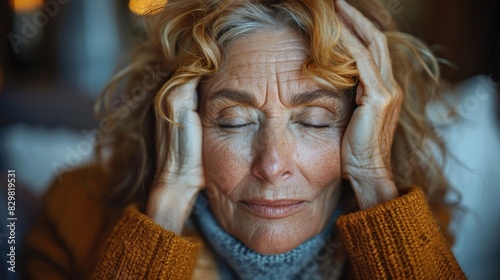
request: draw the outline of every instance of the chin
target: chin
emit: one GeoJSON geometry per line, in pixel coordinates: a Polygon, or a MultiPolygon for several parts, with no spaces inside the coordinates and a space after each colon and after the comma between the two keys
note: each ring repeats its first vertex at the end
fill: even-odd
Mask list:
{"type": "Polygon", "coordinates": [[[304,227],[298,227],[299,225],[294,226],[275,221],[270,221],[256,225],[256,229],[252,231],[252,235],[248,235],[248,231],[238,234],[239,233],[233,234],[249,248],[261,254],[279,254],[289,252],[300,245],[313,236],[317,234],[317,232],[304,232],[304,227]]]}

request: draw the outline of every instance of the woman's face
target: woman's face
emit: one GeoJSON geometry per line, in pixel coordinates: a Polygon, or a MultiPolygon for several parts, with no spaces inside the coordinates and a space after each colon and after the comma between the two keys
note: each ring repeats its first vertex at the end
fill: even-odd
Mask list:
{"type": "Polygon", "coordinates": [[[305,43],[292,31],[271,32],[261,31],[236,40],[227,50],[225,67],[218,74],[203,82],[201,88],[200,114],[203,125],[203,161],[211,209],[222,228],[259,253],[276,254],[291,250],[318,233],[325,227],[337,203],[341,183],[340,146],[342,137],[352,109],[342,93],[326,90],[302,73],[301,65],[306,55],[305,43]]]}

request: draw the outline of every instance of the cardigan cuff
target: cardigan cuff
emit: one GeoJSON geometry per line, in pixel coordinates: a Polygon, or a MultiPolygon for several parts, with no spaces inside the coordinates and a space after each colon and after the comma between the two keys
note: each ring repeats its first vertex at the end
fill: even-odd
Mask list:
{"type": "Polygon", "coordinates": [[[107,242],[104,250],[91,278],[98,279],[191,279],[197,257],[199,246],[198,242],[181,237],[164,229],[138,210],[137,205],[130,205],[125,210],[107,242]]]}
{"type": "Polygon", "coordinates": [[[421,189],[414,187],[405,195],[368,209],[343,216],[338,219],[337,224],[339,232],[349,253],[356,277],[360,279],[369,274],[372,279],[430,279],[437,275],[453,279],[465,279],[463,274],[449,248],[427,203],[425,195],[421,189]]]}

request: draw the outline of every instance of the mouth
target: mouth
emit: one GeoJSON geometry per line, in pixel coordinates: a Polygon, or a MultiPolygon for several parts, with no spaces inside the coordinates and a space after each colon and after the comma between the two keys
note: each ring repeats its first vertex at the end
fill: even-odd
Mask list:
{"type": "Polygon", "coordinates": [[[243,207],[246,210],[252,214],[259,217],[269,219],[278,219],[287,217],[292,215],[300,211],[305,205],[305,201],[297,200],[244,200],[239,202],[243,207]]]}

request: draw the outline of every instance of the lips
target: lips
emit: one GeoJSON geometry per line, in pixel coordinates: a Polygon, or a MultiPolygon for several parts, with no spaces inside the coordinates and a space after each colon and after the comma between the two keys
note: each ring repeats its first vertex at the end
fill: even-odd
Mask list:
{"type": "Polygon", "coordinates": [[[300,211],[305,205],[305,201],[297,200],[244,200],[239,202],[243,207],[243,208],[249,212],[253,215],[263,218],[270,219],[278,219],[287,217],[292,215],[300,211]]]}

